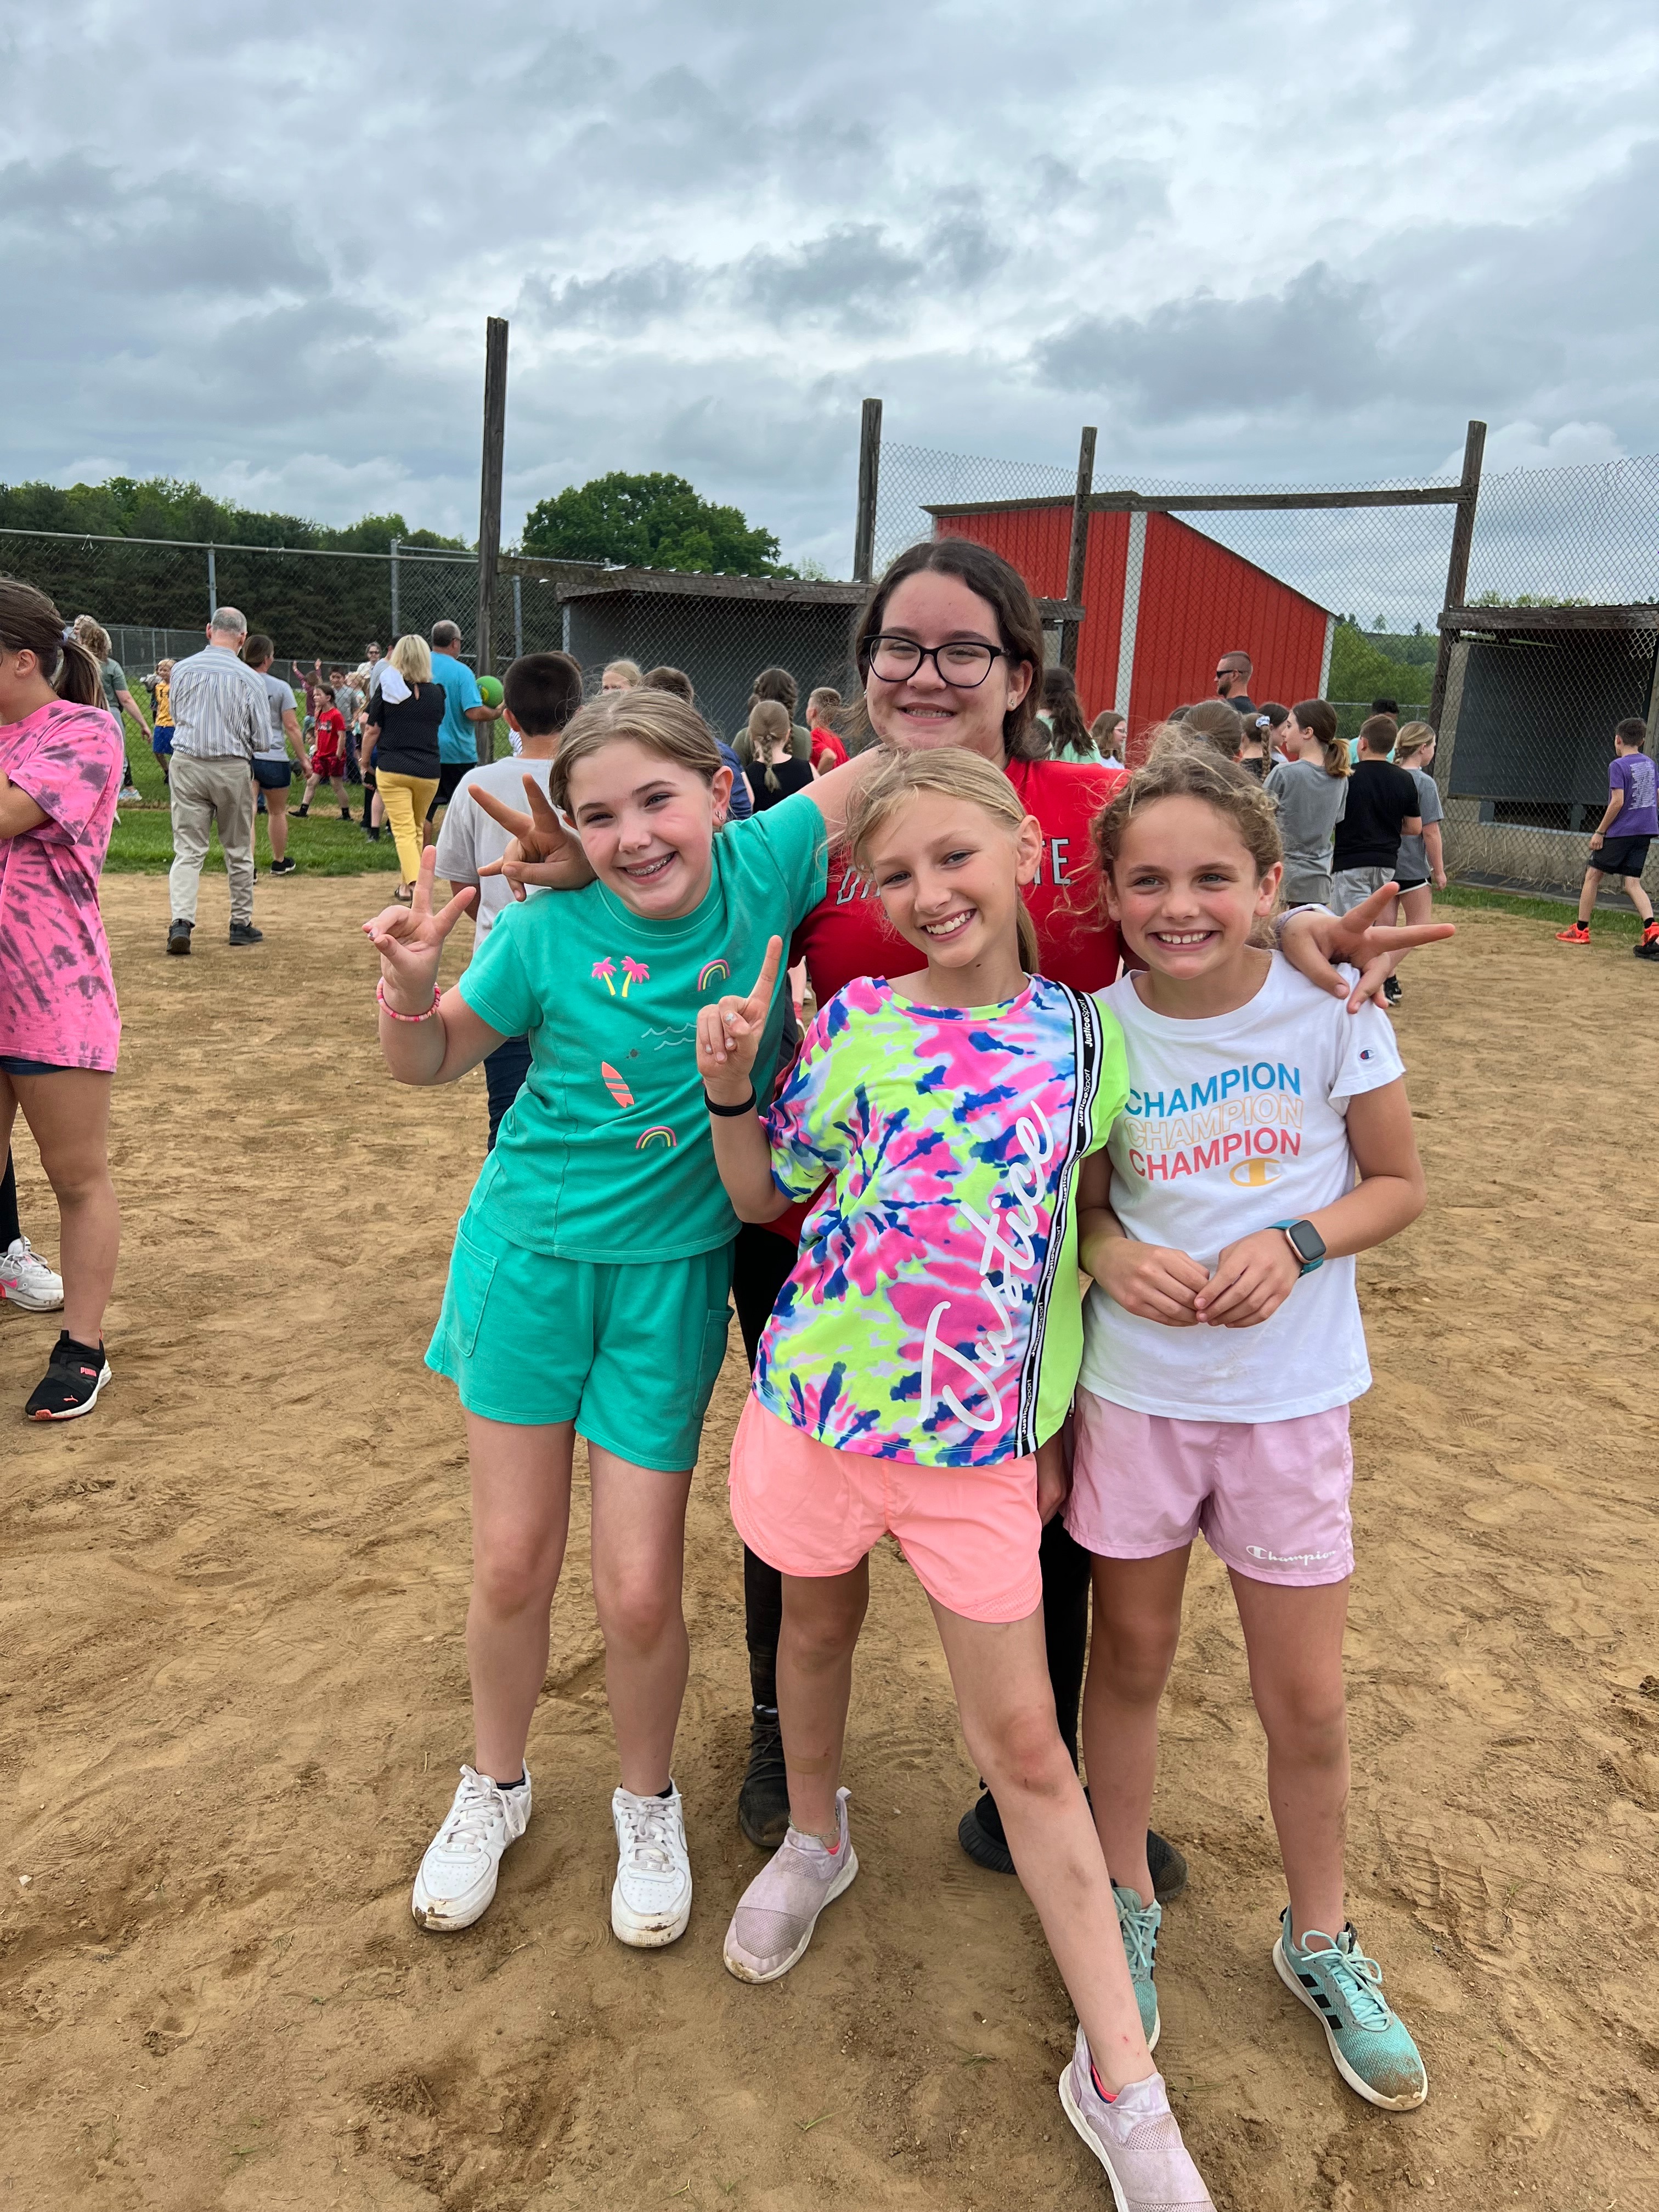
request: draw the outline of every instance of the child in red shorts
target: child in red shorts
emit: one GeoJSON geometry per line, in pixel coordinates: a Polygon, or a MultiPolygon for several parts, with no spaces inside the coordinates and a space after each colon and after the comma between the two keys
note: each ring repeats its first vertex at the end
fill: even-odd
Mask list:
{"type": "Polygon", "coordinates": [[[336,796],[343,821],[352,819],[346,782],[345,720],[336,705],[321,703],[328,698],[326,692],[319,692],[313,726],[313,755],[302,801],[297,811],[300,817],[306,817],[319,786],[326,782],[336,796]]]}

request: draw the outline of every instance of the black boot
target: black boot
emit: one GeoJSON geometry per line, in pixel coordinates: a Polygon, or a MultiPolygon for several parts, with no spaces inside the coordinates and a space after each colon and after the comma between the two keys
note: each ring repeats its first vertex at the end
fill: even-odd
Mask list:
{"type": "Polygon", "coordinates": [[[750,1654],[752,1699],[750,1745],[747,1769],[738,1796],[738,1820],[744,1835],[757,1848],[771,1850],[782,1844],[789,1825],[788,1794],[779,1719],[775,1701],[775,1654],[750,1654]]]}
{"type": "MultiPolygon", "coordinates": [[[[958,1837],[962,1848],[975,1863],[991,1871],[1012,1875],[1016,1869],[1006,1843],[1000,1814],[990,1790],[986,1790],[959,1821],[958,1837]]],[[[1185,1856],[1158,1832],[1147,1830],[1147,1858],[1158,1903],[1168,1904],[1185,1889],[1189,1875],[1185,1856]]]]}

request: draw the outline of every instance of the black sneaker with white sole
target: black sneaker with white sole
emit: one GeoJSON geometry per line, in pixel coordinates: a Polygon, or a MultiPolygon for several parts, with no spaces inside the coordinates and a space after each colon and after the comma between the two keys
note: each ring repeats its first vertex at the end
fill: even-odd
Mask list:
{"type": "Polygon", "coordinates": [[[297,864],[290,856],[271,861],[270,873],[273,876],[287,875],[295,872],[297,864]]]}
{"type": "Polygon", "coordinates": [[[187,957],[191,954],[193,924],[188,921],[174,918],[170,921],[166,948],[169,955],[187,957]]]}
{"type": "Polygon", "coordinates": [[[25,1405],[26,1417],[36,1420],[66,1420],[91,1413],[103,1388],[112,1379],[102,1344],[91,1347],[75,1340],[65,1331],[61,1331],[50,1357],[46,1373],[25,1405]]]}
{"type": "Polygon", "coordinates": [[[232,947],[252,945],[264,941],[264,933],[249,922],[234,922],[230,923],[228,941],[232,947]]]}

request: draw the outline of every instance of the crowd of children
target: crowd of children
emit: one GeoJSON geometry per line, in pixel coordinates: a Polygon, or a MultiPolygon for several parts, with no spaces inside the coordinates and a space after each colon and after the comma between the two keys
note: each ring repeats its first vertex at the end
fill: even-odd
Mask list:
{"type": "MultiPolygon", "coordinates": [[[[1174,1654],[1188,1548],[1200,1530],[1231,1571],[1249,1645],[1289,1894],[1271,1964],[1321,2023],[1339,2073],[1371,2103],[1401,2110],[1427,2095],[1423,2060],[1346,1916],[1341,1871],[1347,1764],[1340,1656],[1351,1558],[1347,1406],[1369,1384],[1353,1259],[1409,1224],[1424,1202],[1398,1051],[1370,994],[1398,950],[1445,930],[1382,927],[1391,884],[1339,915],[1284,913],[1274,798],[1195,732],[1167,732],[1137,773],[1053,758],[1036,720],[1041,620],[1018,574],[986,550],[949,540],[903,556],[872,593],[857,637],[869,750],[793,777],[793,702],[757,692],[743,735],[755,811],[737,819],[724,749],[677,689],[620,669],[507,792],[479,775],[465,799],[507,842],[423,855],[412,902],[375,917],[382,1051],[398,1080],[445,1083],[516,1043],[526,1064],[460,1226],[428,1362],[457,1383],[469,1437],[476,1553],[468,1628],[477,1747],[414,1881],[414,1917],[435,1931],[476,1921],[532,1811],[526,1751],[565,1548],[574,1437],[588,1443],[593,1578],[618,1754],[611,1928],[624,1943],[658,1948],[687,1927],[694,1887],[673,1746],[690,1658],[680,1596],[688,1492],[735,1291],[754,1379],[731,1457],[732,1515],[744,1542],[756,1711],[776,1727],[786,1802],[772,1856],[732,1911],[725,1962],[744,1982],[789,1972],[859,1869],[841,1763],[870,1547],[893,1533],[929,1597],[986,1794],[975,1834],[999,1841],[1035,1903],[1079,2021],[1060,2100],[1123,2207],[1207,2205],[1157,2070],[1158,1888],[1149,1834],[1158,1693],[1174,1654]],[[1068,1725],[1046,1613],[1056,1529],[1093,1588],[1095,1632],[1083,1721],[1092,1804],[1074,1764],[1079,1640],[1068,1725]],[[489,884],[492,914],[458,985],[438,987],[443,944],[489,884]],[[809,965],[817,1011],[791,1056],[786,946],[809,965]],[[769,1576],[778,1600],[768,1650],[755,1632],[769,1576]]],[[[507,680],[514,721],[558,721],[557,671],[518,664],[507,680]]]]}

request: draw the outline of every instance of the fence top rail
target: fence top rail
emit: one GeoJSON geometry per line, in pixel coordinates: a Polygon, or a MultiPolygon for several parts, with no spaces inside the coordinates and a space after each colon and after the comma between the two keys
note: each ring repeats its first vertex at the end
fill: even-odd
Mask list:
{"type": "Polygon", "coordinates": [[[1630,604],[1626,605],[1541,606],[1458,606],[1443,611],[1437,618],[1439,629],[1455,635],[1462,633],[1507,635],[1520,632],[1659,630],[1659,604],[1630,604]]]}
{"type": "MultiPolygon", "coordinates": [[[[266,553],[270,555],[386,562],[390,556],[390,550],[371,551],[308,546],[265,546],[239,541],[193,541],[172,538],[158,539],[102,533],[40,530],[0,525],[0,535],[51,538],[75,544],[158,546],[172,550],[238,553],[266,553]]],[[[477,553],[457,549],[410,546],[398,540],[398,558],[448,560],[477,564],[477,553]]]]}
{"type": "MultiPolygon", "coordinates": [[[[1206,512],[1314,511],[1455,504],[1463,495],[1458,485],[1378,489],[1267,492],[1230,494],[1143,494],[1129,490],[1092,492],[1085,503],[1091,512],[1206,512]]],[[[924,503],[921,510],[936,518],[967,517],[1038,509],[1072,509],[1076,502],[1073,495],[1041,495],[1026,498],[948,503],[924,503]]]]}
{"type": "Polygon", "coordinates": [[[853,606],[861,603],[868,588],[859,583],[731,575],[700,571],[659,570],[640,568],[605,569],[591,581],[584,581],[561,592],[562,599],[584,599],[624,593],[748,599],[780,599],[834,606],[853,606]]]}

